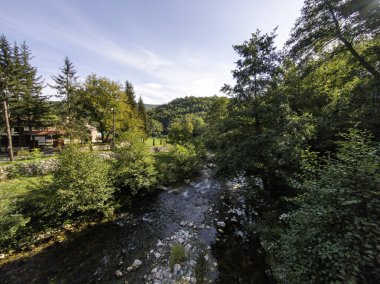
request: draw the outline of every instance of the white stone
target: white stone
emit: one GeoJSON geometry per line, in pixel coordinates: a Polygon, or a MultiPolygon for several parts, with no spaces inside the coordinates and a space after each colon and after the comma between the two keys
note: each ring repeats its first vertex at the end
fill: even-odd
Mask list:
{"type": "Polygon", "coordinates": [[[191,282],[193,284],[197,283],[196,282],[196,278],[195,277],[191,277],[190,283],[191,282]]]}
{"type": "Polygon", "coordinates": [[[141,266],[142,265],[142,261],[137,259],[135,259],[132,265],[133,267],[137,268],[141,266]]]}
{"type": "Polygon", "coordinates": [[[155,252],[155,256],[157,259],[161,257],[161,254],[157,252],[156,254],[155,252]]]}
{"type": "Polygon", "coordinates": [[[121,278],[123,274],[120,270],[116,270],[115,273],[116,277],[120,278],[120,276],[121,278]]]}
{"type": "Polygon", "coordinates": [[[221,221],[219,221],[218,223],[217,221],[217,226],[221,227],[225,227],[226,226],[225,222],[221,221]]]}
{"type": "Polygon", "coordinates": [[[191,244],[187,244],[185,247],[185,248],[186,251],[190,251],[191,247],[192,248],[191,244]]]}
{"type": "Polygon", "coordinates": [[[178,238],[178,242],[181,244],[185,243],[184,242],[184,239],[180,238],[178,238]]]}
{"type": "Polygon", "coordinates": [[[173,275],[176,276],[178,273],[179,275],[180,269],[181,271],[181,266],[179,264],[175,264],[174,267],[173,271],[173,275]]]}
{"type": "Polygon", "coordinates": [[[209,259],[209,257],[207,253],[204,257],[204,258],[207,262],[209,259]]]}

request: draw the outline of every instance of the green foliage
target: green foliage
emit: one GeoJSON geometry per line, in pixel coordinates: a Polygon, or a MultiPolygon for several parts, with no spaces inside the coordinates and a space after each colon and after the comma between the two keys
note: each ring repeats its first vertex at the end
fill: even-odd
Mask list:
{"type": "Polygon", "coordinates": [[[106,216],[111,213],[110,203],[113,193],[113,189],[110,185],[109,176],[109,166],[105,161],[96,156],[94,152],[86,151],[74,146],[70,146],[62,151],[58,159],[58,168],[53,174],[53,179],[49,189],[51,196],[51,201],[53,202],[52,209],[57,216],[63,220],[71,220],[82,219],[106,216]]]}
{"type": "Polygon", "coordinates": [[[379,35],[380,29],[379,21],[380,15],[380,5],[372,0],[328,0],[307,0],[304,4],[301,17],[299,17],[294,28],[290,39],[287,44],[291,49],[291,54],[298,59],[305,60],[326,50],[333,56],[343,50],[348,50],[352,56],[360,65],[364,69],[377,79],[379,83],[380,77],[380,73],[376,62],[370,63],[365,53],[358,54],[357,45],[361,40],[374,38],[379,35]],[[332,45],[339,47],[338,52],[331,52],[332,45]]]}
{"type": "Polygon", "coordinates": [[[307,163],[303,168],[307,170],[302,181],[299,186],[302,194],[292,200],[299,208],[282,217],[288,225],[288,229],[282,234],[278,244],[278,251],[273,252],[279,256],[277,272],[285,272],[290,282],[327,283],[370,283],[379,281],[380,270],[379,255],[380,224],[379,220],[380,212],[380,165],[379,146],[373,145],[367,133],[351,129],[351,133],[341,135],[345,140],[339,142],[337,154],[322,161],[323,166],[318,166],[315,160],[309,158],[307,163]]]}
{"type": "Polygon", "coordinates": [[[160,172],[164,175],[161,178],[164,183],[169,183],[183,180],[192,176],[198,172],[200,168],[201,164],[201,160],[202,156],[196,151],[196,147],[192,144],[188,144],[182,145],[175,144],[170,151],[170,163],[162,163],[160,167],[160,172]]]}
{"type": "Polygon", "coordinates": [[[14,245],[20,233],[26,226],[30,219],[24,217],[23,215],[19,213],[16,206],[12,203],[2,201],[0,205],[0,251],[10,247],[12,245],[14,245]]]}
{"type": "Polygon", "coordinates": [[[200,117],[204,119],[205,115],[208,113],[211,106],[214,102],[220,99],[220,98],[216,96],[210,97],[197,97],[189,96],[189,97],[173,99],[170,103],[158,106],[149,112],[148,114],[150,118],[157,120],[162,123],[165,132],[167,131],[171,123],[175,118],[184,116],[190,114],[200,117]]]}
{"type": "Polygon", "coordinates": [[[184,143],[193,141],[197,137],[201,136],[205,129],[205,123],[202,117],[191,115],[186,115],[181,117],[175,118],[171,123],[168,130],[168,135],[170,142],[175,143],[184,143]]]}
{"type": "Polygon", "coordinates": [[[131,135],[124,138],[125,142],[118,146],[115,152],[116,161],[113,167],[113,172],[115,185],[123,195],[130,194],[135,195],[141,191],[151,189],[157,182],[157,172],[154,166],[154,159],[142,141],[142,139],[136,138],[131,135]]]}
{"type": "Polygon", "coordinates": [[[219,166],[219,171],[224,174],[234,175],[244,173],[248,176],[255,175],[263,180],[265,190],[269,192],[272,197],[278,198],[280,188],[284,186],[288,175],[297,169],[300,155],[305,144],[313,133],[313,124],[312,117],[306,113],[299,116],[291,110],[286,96],[281,94],[281,87],[276,85],[280,71],[279,62],[279,55],[274,46],[275,33],[262,35],[258,30],[250,40],[234,48],[241,57],[237,63],[237,68],[232,72],[237,82],[235,86],[226,86],[222,89],[235,97],[228,107],[228,112],[218,124],[218,129],[216,133],[218,150],[216,159],[219,166]]]}
{"type": "Polygon", "coordinates": [[[170,269],[173,271],[174,267],[175,264],[179,264],[185,261],[187,257],[186,258],[186,253],[184,247],[180,244],[175,244],[171,249],[170,253],[169,262],[170,269]]]}
{"type": "Polygon", "coordinates": [[[202,250],[198,255],[196,259],[195,274],[197,283],[204,284],[202,283],[206,283],[205,278],[207,276],[208,270],[208,265],[206,260],[205,257],[207,253],[205,250],[202,250]]]}

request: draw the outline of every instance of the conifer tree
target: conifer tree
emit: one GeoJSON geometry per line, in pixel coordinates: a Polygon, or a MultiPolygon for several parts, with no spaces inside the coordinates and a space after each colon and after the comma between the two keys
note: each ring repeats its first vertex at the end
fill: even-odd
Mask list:
{"type": "Polygon", "coordinates": [[[12,59],[12,54],[11,47],[8,41],[3,34],[0,38],[0,90],[1,100],[3,105],[4,119],[7,133],[9,150],[9,155],[10,161],[13,161],[13,151],[11,131],[9,120],[8,103],[11,96],[16,85],[16,81],[14,77],[14,67],[12,59]]]}
{"type": "Polygon", "coordinates": [[[147,133],[148,125],[148,119],[146,111],[145,106],[141,97],[140,95],[140,97],[137,104],[137,110],[139,118],[142,120],[143,126],[143,130],[146,134],[147,133]]]}
{"type": "Polygon", "coordinates": [[[51,76],[55,83],[52,87],[57,90],[58,97],[62,98],[66,106],[66,108],[63,114],[70,118],[72,114],[73,104],[75,97],[77,86],[77,81],[78,77],[76,75],[77,71],[75,69],[73,64],[67,56],[66,56],[64,60],[64,66],[60,69],[61,73],[56,76],[51,76]]]}

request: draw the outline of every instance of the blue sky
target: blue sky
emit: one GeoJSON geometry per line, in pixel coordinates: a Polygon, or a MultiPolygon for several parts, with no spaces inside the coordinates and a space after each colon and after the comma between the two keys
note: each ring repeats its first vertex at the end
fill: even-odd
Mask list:
{"type": "MultiPolygon", "coordinates": [[[[134,85],[137,95],[142,97],[145,103],[160,104],[168,102],[177,97],[218,95],[223,84],[233,82],[231,72],[237,57],[231,45],[243,43],[257,29],[268,32],[278,25],[277,46],[281,48],[287,39],[302,6],[303,0],[111,0],[107,1],[95,0],[0,0],[0,31],[11,41],[25,41],[32,51],[34,57],[33,62],[47,83],[51,83],[51,76],[57,74],[66,55],[72,60],[82,80],[91,73],[107,77],[123,84],[127,79],[134,85]]],[[[53,93],[53,89],[45,88],[44,93],[53,93]]]]}

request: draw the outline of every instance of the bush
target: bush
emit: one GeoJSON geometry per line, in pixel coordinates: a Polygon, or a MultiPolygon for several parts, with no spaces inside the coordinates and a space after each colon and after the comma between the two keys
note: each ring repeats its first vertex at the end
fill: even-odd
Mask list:
{"type": "Polygon", "coordinates": [[[15,204],[7,202],[1,202],[0,207],[0,249],[3,250],[15,245],[21,232],[26,226],[30,219],[24,217],[23,215],[19,213],[15,204]]]}
{"type": "Polygon", "coordinates": [[[191,144],[181,145],[176,144],[172,148],[170,152],[171,162],[167,163],[163,163],[160,170],[163,174],[162,181],[169,183],[179,181],[188,178],[192,176],[199,171],[201,164],[201,159],[200,155],[196,151],[195,146],[191,144]]]}
{"type": "Polygon", "coordinates": [[[157,172],[154,166],[154,159],[143,143],[139,140],[132,140],[117,148],[115,154],[116,161],[113,168],[114,172],[114,180],[116,188],[120,190],[123,194],[128,193],[135,195],[142,190],[150,190],[157,182],[157,172]]]}
{"type": "Polygon", "coordinates": [[[184,247],[180,244],[175,244],[171,249],[169,261],[170,268],[173,272],[174,266],[176,264],[177,264],[181,263],[186,260],[186,253],[184,247]]]}
{"type": "Polygon", "coordinates": [[[379,244],[380,236],[380,166],[379,147],[371,144],[370,136],[363,132],[353,130],[348,134],[342,136],[346,139],[339,143],[338,151],[336,157],[323,160],[323,166],[319,167],[315,160],[303,167],[308,171],[304,174],[305,180],[299,185],[303,193],[293,200],[300,207],[296,210],[280,217],[287,221],[288,228],[281,236],[277,248],[273,253],[278,256],[276,275],[285,274],[289,283],[380,283],[380,248],[379,244]]]}
{"type": "Polygon", "coordinates": [[[111,213],[110,200],[114,192],[112,187],[110,187],[109,172],[109,165],[103,160],[98,157],[92,152],[82,150],[75,146],[70,146],[62,151],[58,159],[58,168],[53,174],[53,180],[49,187],[49,190],[53,196],[52,201],[59,219],[65,220],[85,219],[89,218],[106,216],[111,213]]]}

